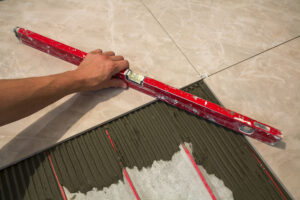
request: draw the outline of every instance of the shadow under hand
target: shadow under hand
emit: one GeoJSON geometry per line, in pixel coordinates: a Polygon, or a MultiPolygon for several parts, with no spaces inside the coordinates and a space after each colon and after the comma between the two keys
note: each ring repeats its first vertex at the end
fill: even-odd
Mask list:
{"type": "Polygon", "coordinates": [[[75,95],[68,100],[49,112],[45,115],[29,126],[21,132],[7,144],[1,148],[0,153],[0,160],[2,167],[4,163],[9,164],[31,155],[37,152],[47,148],[56,143],[81,117],[98,104],[102,102],[106,101],[115,96],[119,95],[124,89],[104,89],[97,92],[86,92],[75,95]]]}

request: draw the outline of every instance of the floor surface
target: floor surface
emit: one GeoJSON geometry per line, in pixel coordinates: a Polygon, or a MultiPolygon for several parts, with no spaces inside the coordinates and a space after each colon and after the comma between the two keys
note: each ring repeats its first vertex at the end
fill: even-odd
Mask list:
{"type": "MultiPolygon", "coordinates": [[[[0,199],[32,199],[37,193],[43,199],[57,199],[59,188],[54,194],[49,193],[49,188],[54,189],[62,185],[69,199],[82,199],[83,193],[87,196],[95,196],[88,199],[99,199],[95,193],[106,193],[108,198],[102,197],[104,199],[130,199],[134,199],[128,180],[124,176],[124,168],[126,168],[132,183],[141,199],[172,199],[176,200],[187,199],[191,200],[198,199],[213,199],[206,196],[207,191],[196,172],[195,168],[190,169],[193,165],[187,154],[179,158],[180,163],[175,164],[180,170],[176,172],[172,169],[172,160],[184,143],[190,143],[190,153],[194,158],[196,164],[201,165],[200,169],[217,199],[252,200],[270,199],[275,200],[292,199],[265,164],[255,152],[244,136],[197,116],[160,101],[155,101],[85,132],[56,146],[0,171],[0,199]],[[205,174],[207,173],[217,178],[222,191],[216,191],[216,186],[205,174]],[[163,163],[167,164],[166,168],[161,169],[157,163],[163,163]],[[146,177],[139,176],[133,172],[145,173],[146,177]],[[116,183],[121,183],[122,187],[116,187],[116,183]],[[150,169],[155,169],[156,173],[152,174],[150,169]],[[116,188],[110,193],[108,188],[116,188]],[[58,183],[52,182],[57,177],[58,183]]],[[[220,103],[203,81],[199,81],[185,88],[184,90],[218,104],[220,103]]]]}
{"type": "MultiPolygon", "coordinates": [[[[61,1],[45,1],[31,0],[27,1],[5,0],[0,2],[0,57],[0,78],[13,78],[46,75],[74,69],[74,66],[25,46],[18,42],[11,30],[16,26],[24,27],[85,51],[96,49],[111,50],[123,55],[129,60],[133,71],[146,75],[176,87],[182,87],[202,78],[208,76],[205,81],[223,104],[228,108],[279,128],[283,131],[285,136],[283,141],[278,147],[271,147],[251,140],[252,143],[295,198],[300,198],[299,187],[300,154],[299,145],[300,131],[296,123],[300,121],[299,104],[300,96],[297,90],[300,85],[299,53],[300,47],[300,0],[272,1],[237,1],[233,0],[223,1],[160,1],[156,0],[82,1],[75,0],[61,1]]],[[[154,99],[133,90],[110,89],[99,92],[71,95],[26,118],[0,128],[0,166],[3,167],[78,133],[146,103],[154,99]]]]}

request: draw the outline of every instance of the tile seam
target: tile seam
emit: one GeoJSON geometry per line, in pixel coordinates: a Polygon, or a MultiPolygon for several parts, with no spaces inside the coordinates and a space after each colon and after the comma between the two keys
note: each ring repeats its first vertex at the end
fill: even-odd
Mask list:
{"type": "Polygon", "coordinates": [[[178,45],[173,38],[165,28],[155,16],[148,6],[147,7],[143,1],[144,0],[140,0],[140,1],[143,5],[145,7],[155,20],[160,26],[167,35],[169,37],[176,47],[181,53],[193,68],[201,78],[199,79],[205,79],[214,75],[225,70],[235,66],[244,62],[250,59],[269,51],[275,48],[290,42],[300,37],[300,35],[298,35],[287,40],[283,42],[281,42],[277,44],[276,45],[262,51],[251,56],[241,60],[237,62],[219,70],[210,74],[208,74],[204,77],[202,77],[202,75],[197,69],[180,47],[178,45]]]}
{"type": "MultiPolygon", "coordinates": [[[[237,65],[242,63],[255,57],[265,53],[282,45],[286,44],[295,40],[299,38],[300,36],[300,35],[299,35],[276,45],[270,48],[252,56],[236,63],[210,75],[207,78],[217,74],[218,73],[226,70],[237,65]]],[[[267,163],[260,153],[255,147],[250,140],[246,137],[245,137],[248,142],[248,143],[255,151],[258,156],[263,162],[266,167],[270,170],[272,175],[274,176],[281,186],[289,196],[293,197],[289,190],[286,187],[278,176],[273,170],[267,163]]],[[[207,82],[206,78],[202,80],[206,85],[210,91],[213,96],[214,96],[221,106],[225,107],[218,95],[215,92],[207,82]]]]}
{"type": "MultiPolygon", "coordinates": [[[[183,51],[178,45],[173,38],[165,28],[155,16],[150,9],[151,8],[149,8],[144,4],[143,0],[140,0],[141,3],[151,15],[159,25],[165,33],[176,47],[179,51],[184,57],[188,62],[190,65],[195,71],[198,75],[198,76],[202,77],[201,73],[197,70],[197,69],[189,59],[185,53],[183,51]]],[[[200,79],[202,79],[201,77],[200,79]]]]}
{"type": "Polygon", "coordinates": [[[245,62],[253,58],[263,54],[276,48],[293,41],[299,38],[300,36],[300,35],[298,35],[285,41],[277,44],[276,45],[262,51],[251,56],[241,60],[235,63],[230,65],[215,72],[210,74],[206,77],[205,78],[205,79],[209,77],[211,77],[219,73],[236,66],[245,62]]]}

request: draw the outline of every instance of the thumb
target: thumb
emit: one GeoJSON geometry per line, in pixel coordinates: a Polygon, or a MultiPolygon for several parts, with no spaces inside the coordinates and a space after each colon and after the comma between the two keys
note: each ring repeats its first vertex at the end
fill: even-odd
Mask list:
{"type": "Polygon", "coordinates": [[[127,87],[126,81],[125,83],[123,80],[116,78],[112,78],[107,84],[108,87],[120,87],[126,89],[127,87]]]}

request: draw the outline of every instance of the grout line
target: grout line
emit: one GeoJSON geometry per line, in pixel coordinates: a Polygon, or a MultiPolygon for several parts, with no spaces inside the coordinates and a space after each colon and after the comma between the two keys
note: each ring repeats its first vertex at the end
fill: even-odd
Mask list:
{"type": "Polygon", "coordinates": [[[149,8],[144,4],[143,0],[140,0],[140,1],[143,5],[145,7],[155,20],[160,26],[167,35],[169,37],[176,47],[181,53],[192,67],[196,72],[200,77],[201,75],[197,69],[192,63],[182,50],[177,44],[170,34],[168,32],[155,16],[149,8]]]}
{"type": "Polygon", "coordinates": [[[263,50],[263,51],[253,55],[238,62],[228,66],[229,67],[226,67],[213,73],[208,75],[207,77],[209,77],[226,70],[237,65],[242,63],[255,57],[265,53],[273,49],[285,44],[294,40],[300,37],[300,35],[298,35],[294,37],[283,42],[276,45],[265,50],[263,50]]]}
{"type": "Polygon", "coordinates": [[[213,200],[216,200],[216,198],[207,182],[204,177],[202,173],[197,165],[190,152],[187,148],[184,143],[182,144],[181,145],[189,158],[194,167],[203,183],[210,195],[213,200]]]}
{"type": "MultiPolygon", "coordinates": [[[[291,41],[297,39],[300,35],[298,35],[288,40],[278,44],[265,50],[264,50],[261,52],[253,55],[240,61],[222,69],[206,76],[204,79],[214,75],[225,70],[235,66],[241,63],[259,55],[264,53],[275,48],[291,41]]],[[[161,27],[163,30],[168,36],[175,45],[177,48],[179,50],[189,63],[194,69],[198,74],[200,76],[202,76],[197,69],[192,63],[182,50],[177,44],[175,41],[167,31],[164,27],[155,16],[151,10],[147,7],[143,1],[144,0],[140,0],[140,1],[148,11],[161,27]]],[[[203,79],[202,77],[201,79],[203,79]]]]}

